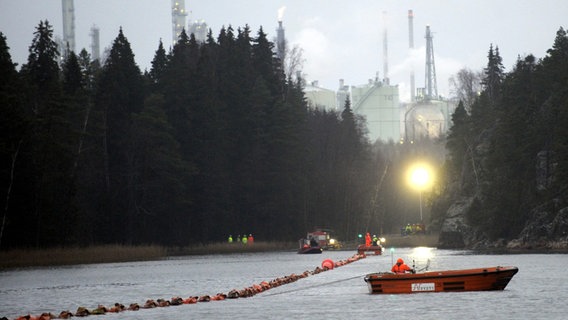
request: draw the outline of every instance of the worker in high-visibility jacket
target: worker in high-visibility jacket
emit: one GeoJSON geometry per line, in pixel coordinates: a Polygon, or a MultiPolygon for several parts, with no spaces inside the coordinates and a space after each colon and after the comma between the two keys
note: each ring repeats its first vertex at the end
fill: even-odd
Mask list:
{"type": "Polygon", "coordinates": [[[407,272],[414,273],[414,269],[410,268],[409,266],[404,263],[403,259],[399,258],[398,257],[396,264],[392,267],[391,271],[395,273],[405,273],[407,272]]]}

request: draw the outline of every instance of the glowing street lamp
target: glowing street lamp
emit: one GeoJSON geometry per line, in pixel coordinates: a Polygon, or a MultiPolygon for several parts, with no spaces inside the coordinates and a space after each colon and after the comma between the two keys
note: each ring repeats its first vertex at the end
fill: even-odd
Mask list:
{"type": "Polygon", "coordinates": [[[420,220],[423,221],[422,202],[422,192],[427,188],[431,186],[433,178],[432,177],[432,169],[427,165],[423,163],[419,163],[414,165],[409,169],[408,174],[408,182],[410,186],[419,191],[420,203],[420,220]]]}

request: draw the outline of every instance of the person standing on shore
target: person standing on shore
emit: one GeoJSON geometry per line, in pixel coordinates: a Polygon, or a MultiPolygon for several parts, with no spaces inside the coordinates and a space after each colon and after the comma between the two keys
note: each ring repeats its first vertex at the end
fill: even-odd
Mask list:
{"type": "Polygon", "coordinates": [[[229,235],[228,239],[228,243],[233,243],[233,240],[232,235],[229,235]]]}

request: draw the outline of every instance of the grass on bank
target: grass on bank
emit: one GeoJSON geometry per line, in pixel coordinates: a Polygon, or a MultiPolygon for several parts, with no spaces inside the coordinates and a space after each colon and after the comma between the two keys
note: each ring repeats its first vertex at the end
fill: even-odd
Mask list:
{"type": "MultiPolygon", "coordinates": [[[[223,243],[199,244],[182,247],[166,247],[155,245],[132,246],[118,245],[110,245],[86,247],[53,248],[47,249],[17,249],[0,251],[0,269],[42,266],[53,266],[102,263],[159,260],[172,256],[218,254],[240,253],[249,252],[293,251],[297,249],[297,242],[274,242],[256,241],[252,244],[232,243],[221,242],[223,243]]],[[[414,247],[421,246],[436,247],[437,235],[423,235],[404,237],[397,235],[388,235],[384,248],[399,247],[414,247]]],[[[358,244],[357,241],[343,243],[342,250],[355,251],[358,244]]]]}
{"type": "Polygon", "coordinates": [[[286,250],[292,250],[296,247],[293,243],[278,242],[256,242],[251,245],[247,245],[240,243],[216,243],[204,245],[200,244],[191,246],[170,248],[156,245],[130,246],[120,245],[110,245],[86,247],[53,248],[47,249],[16,249],[0,251],[0,269],[39,266],[53,266],[104,263],[157,260],[164,259],[169,256],[234,253],[243,252],[256,252],[286,250]]]}

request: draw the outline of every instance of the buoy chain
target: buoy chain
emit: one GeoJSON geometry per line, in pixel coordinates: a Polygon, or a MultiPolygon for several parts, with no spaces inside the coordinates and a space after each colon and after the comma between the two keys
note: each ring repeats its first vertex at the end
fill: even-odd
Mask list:
{"type": "MultiPolygon", "coordinates": [[[[116,313],[126,311],[137,311],[141,309],[147,309],[160,307],[177,306],[185,304],[194,304],[199,302],[220,301],[227,299],[246,298],[276,287],[286,284],[294,282],[300,279],[326,271],[331,270],[335,267],[340,267],[359,260],[366,257],[366,254],[357,254],[345,260],[334,262],[330,259],[327,259],[322,262],[322,267],[317,267],[312,271],[305,271],[300,274],[293,274],[283,277],[279,277],[269,281],[265,281],[240,290],[234,289],[225,294],[220,292],[214,295],[190,296],[184,299],[178,296],[173,297],[169,300],[161,299],[154,300],[149,298],[144,304],[132,303],[127,306],[117,303],[110,307],[99,305],[95,308],[90,310],[84,307],[80,307],[73,313],[68,310],[62,311],[57,315],[50,313],[43,313],[37,316],[29,315],[21,316],[14,319],[17,320],[40,320],[63,319],[68,319],[72,317],[83,317],[91,315],[100,315],[108,313],[116,313]]],[[[3,316],[0,320],[10,320],[3,316]]]]}

